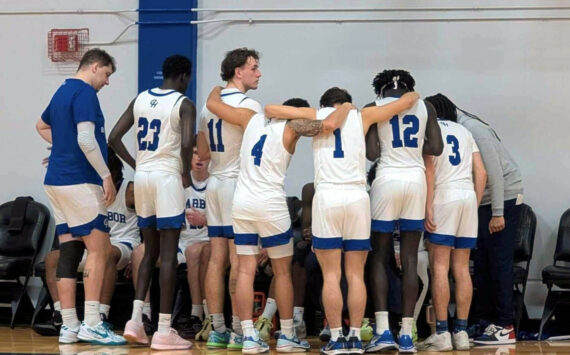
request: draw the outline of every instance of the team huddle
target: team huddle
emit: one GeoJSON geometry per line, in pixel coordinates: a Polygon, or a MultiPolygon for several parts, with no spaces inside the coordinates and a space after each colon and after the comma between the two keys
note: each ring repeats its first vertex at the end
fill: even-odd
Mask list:
{"type": "Polygon", "coordinates": [[[477,211],[486,183],[485,169],[471,133],[461,125],[438,115],[442,100],[438,95],[422,100],[414,90],[415,81],[406,70],[384,70],[374,77],[373,85],[377,99],[362,109],[354,107],[349,92],[335,86],[322,93],[319,109],[308,107],[305,100],[289,99],[282,105],[261,105],[245,93],[257,89],[261,75],[257,51],[241,47],[227,53],[221,65],[221,77],[228,85],[213,88],[202,111],[198,115],[194,103],[184,95],[190,80],[191,62],[178,54],[164,60],[162,86],[141,92],[129,105],[109,135],[108,153],[103,117],[96,94],[115,70],[114,60],[102,50],[89,50],[80,64],[78,74],[59,88],[36,126],[42,137],[53,145],[44,185],[53,210],[60,244],[59,258],[53,265],[58,287],[50,290],[63,319],[59,340],[62,344],[83,341],[112,345],[149,344],[155,350],[188,349],[193,345],[171,327],[177,264],[187,262],[196,339],[207,341],[208,348],[238,349],[247,355],[268,352],[267,339],[253,321],[254,280],[260,254],[265,252],[271,263],[280,328],[275,350],[279,352],[303,352],[311,349],[294,311],[293,261],[294,241],[284,182],[299,137],[311,137],[315,175],[309,236],[323,277],[322,303],[330,330],[330,341],[320,350],[324,355],[357,354],[397,349],[402,353],[417,352],[413,339],[414,309],[418,293],[417,255],[422,236],[430,243],[430,257],[448,262],[431,264],[434,282],[445,285],[452,258],[457,308],[453,331],[448,332],[447,315],[449,285],[434,296],[438,332],[417,347],[428,350],[434,341],[446,344],[438,350],[468,350],[467,320],[473,291],[469,274],[469,251],[477,245],[477,211]],[[114,332],[106,320],[117,274],[130,260],[136,290],[131,319],[126,323],[123,337],[114,332]],[[395,230],[401,235],[400,255],[402,267],[402,323],[397,337],[389,327],[387,260],[395,230]],[[160,266],[160,303],[157,330],[147,323],[150,318],[149,289],[152,273],[158,262],[160,266]],[[82,257],[85,289],[85,321],[79,322],[75,309],[75,280],[82,257]],[[362,341],[361,332],[368,293],[375,312],[375,331],[369,342],[362,341]],[[347,282],[348,333],[342,327],[343,295],[339,283],[343,274],[347,282]],[[231,297],[232,327],[227,329],[223,306],[226,285],[231,297]],[[137,152],[133,158],[122,139],[134,125],[137,152]],[[135,170],[134,183],[123,181],[121,159],[135,170]],[[367,186],[366,159],[374,163],[367,186]],[[132,233],[136,219],[143,243],[132,233]],[[369,276],[366,284],[364,274],[368,259],[369,276]],[[224,280],[229,266],[229,284],[224,280]]]}

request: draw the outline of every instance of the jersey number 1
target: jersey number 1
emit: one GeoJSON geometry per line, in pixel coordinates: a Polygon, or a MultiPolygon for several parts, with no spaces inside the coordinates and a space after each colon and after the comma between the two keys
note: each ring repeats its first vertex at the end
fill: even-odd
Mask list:
{"type": "Polygon", "coordinates": [[[161,121],[157,119],[151,120],[150,124],[147,118],[143,117],[139,117],[138,123],[138,127],[141,128],[138,132],[137,137],[139,151],[143,151],[147,150],[150,151],[154,151],[157,149],[159,141],[159,137],[161,126],[161,121]],[[153,130],[152,140],[145,140],[148,133],[149,128],[153,130]]]}
{"type": "Polygon", "coordinates": [[[210,146],[210,150],[213,152],[224,152],[224,145],[222,139],[222,122],[220,119],[215,125],[217,136],[218,143],[217,146],[214,142],[214,119],[211,119],[207,124],[209,131],[210,146]]]}
{"type": "Polygon", "coordinates": [[[344,152],[342,148],[341,132],[339,127],[333,131],[333,132],[335,140],[335,149],[333,152],[333,157],[336,158],[344,158],[344,152]]]}
{"type": "Polygon", "coordinates": [[[261,161],[263,153],[263,148],[267,135],[265,134],[260,137],[260,138],[258,142],[254,145],[252,149],[251,154],[254,158],[254,165],[259,166],[260,166],[261,161]]]}

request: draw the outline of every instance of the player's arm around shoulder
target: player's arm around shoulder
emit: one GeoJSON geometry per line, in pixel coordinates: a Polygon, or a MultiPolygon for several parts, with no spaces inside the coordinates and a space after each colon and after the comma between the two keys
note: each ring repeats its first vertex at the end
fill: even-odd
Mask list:
{"type": "Polygon", "coordinates": [[[207,100],[206,107],[212,113],[223,120],[231,124],[239,126],[245,129],[249,121],[256,113],[255,111],[245,108],[234,107],[223,102],[221,98],[221,93],[222,87],[216,85],[210,93],[207,100]]]}
{"type": "Polygon", "coordinates": [[[393,116],[409,109],[415,104],[419,98],[419,94],[416,92],[407,92],[398,99],[385,105],[379,106],[372,106],[363,108],[361,112],[364,134],[366,134],[372,124],[386,121],[392,118],[393,116]]]}
{"type": "Polygon", "coordinates": [[[442,135],[440,127],[437,120],[437,113],[435,109],[431,103],[424,101],[426,108],[428,116],[426,127],[425,136],[425,141],[423,147],[422,153],[427,155],[438,156],[442,153],[444,148],[442,135]]]}
{"type": "Polygon", "coordinates": [[[136,169],[136,164],[135,160],[131,155],[122,141],[123,136],[127,133],[134,124],[134,106],[136,99],[135,97],[131,102],[127,108],[123,113],[111,131],[109,135],[108,142],[111,147],[121,159],[134,169],[136,169]]]}
{"type": "Polygon", "coordinates": [[[277,119],[285,119],[294,120],[298,119],[311,120],[316,120],[316,113],[318,111],[314,108],[308,107],[297,107],[281,105],[266,105],[264,111],[266,116],[270,118],[277,119]]]}

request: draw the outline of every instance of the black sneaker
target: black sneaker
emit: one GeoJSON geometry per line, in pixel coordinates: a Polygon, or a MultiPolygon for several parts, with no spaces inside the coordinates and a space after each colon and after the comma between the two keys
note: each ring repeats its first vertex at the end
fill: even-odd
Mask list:
{"type": "Polygon", "coordinates": [[[345,338],[344,337],[340,337],[336,340],[338,341],[329,340],[329,341],[325,346],[320,349],[320,354],[323,355],[345,355],[349,354],[348,349],[348,344],[345,338]]]}
{"type": "Polygon", "coordinates": [[[187,323],[182,326],[179,330],[179,334],[182,338],[189,339],[194,339],[197,333],[201,330],[202,326],[202,322],[199,317],[193,316],[191,316],[187,323]]]}
{"type": "Polygon", "coordinates": [[[153,335],[156,330],[156,328],[149,317],[145,314],[142,315],[142,320],[145,332],[147,336],[149,336],[153,335]]]}
{"type": "Polygon", "coordinates": [[[33,326],[33,330],[37,333],[43,336],[58,336],[62,325],[62,317],[60,311],[54,311],[51,319],[42,323],[37,323],[33,326]]]}

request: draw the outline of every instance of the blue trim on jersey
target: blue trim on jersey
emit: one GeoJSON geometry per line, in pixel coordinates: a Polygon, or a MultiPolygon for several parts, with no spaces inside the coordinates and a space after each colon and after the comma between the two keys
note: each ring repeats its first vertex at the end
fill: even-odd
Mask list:
{"type": "Polygon", "coordinates": [[[109,232],[108,221],[108,216],[100,214],[93,220],[85,224],[69,228],[71,233],[73,237],[83,237],[89,235],[93,229],[97,229],[103,232],[107,233],[109,232]]]}
{"type": "Polygon", "coordinates": [[[438,245],[453,247],[455,243],[454,242],[456,237],[452,235],[441,234],[435,233],[431,233],[426,231],[423,236],[432,243],[438,245]]]}
{"type": "Polygon", "coordinates": [[[458,249],[472,249],[476,248],[477,242],[477,238],[475,237],[457,237],[455,240],[455,248],[458,249]]]}
{"type": "Polygon", "coordinates": [[[154,214],[153,216],[145,217],[143,217],[137,216],[137,223],[139,228],[156,228],[156,217],[154,214]]]}
{"type": "Polygon", "coordinates": [[[169,217],[165,217],[157,218],[157,230],[168,229],[178,229],[184,226],[185,226],[185,215],[186,214],[182,213],[180,215],[169,217]]]}
{"type": "Polygon", "coordinates": [[[236,94],[244,94],[240,91],[236,91],[236,92],[227,93],[219,95],[221,96],[219,97],[224,97],[236,94]]]}
{"type": "Polygon", "coordinates": [[[407,219],[399,218],[400,231],[418,231],[423,232],[425,227],[424,226],[424,219],[419,220],[415,220],[407,219]]]}
{"type": "Polygon", "coordinates": [[[191,186],[193,189],[194,190],[197,192],[202,192],[206,190],[207,186],[206,184],[203,188],[200,188],[202,189],[197,188],[192,184],[191,186]]]}
{"type": "Polygon", "coordinates": [[[396,228],[396,220],[391,221],[375,220],[373,219],[371,223],[371,227],[372,231],[376,232],[389,233],[393,233],[396,228]]]}
{"type": "Polygon", "coordinates": [[[235,245],[246,245],[253,246],[258,245],[259,235],[256,233],[235,233],[234,238],[235,236],[235,245]]]}
{"type": "Polygon", "coordinates": [[[177,250],[178,253],[183,254],[182,249],[181,251],[180,247],[178,247],[177,250]]]}
{"type": "Polygon", "coordinates": [[[55,232],[57,237],[58,236],[70,233],[70,230],[67,223],[63,223],[63,224],[56,225],[55,232]]]}
{"type": "Polygon", "coordinates": [[[343,243],[342,237],[335,237],[327,238],[317,237],[313,235],[312,239],[313,247],[316,249],[342,249],[343,243]]]}
{"type": "Polygon", "coordinates": [[[133,249],[133,247],[131,243],[129,242],[121,241],[118,243],[125,245],[132,251],[133,249]]]}
{"type": "Polygon", "coordinates": [[[208,226],[208,235],[210,238],[217,237],[222,237],[230,239],[234,239],[234,233],[233,228],[230,224],[230,226],[208,226]]]}
{"type": "Polygon", "coordinates": [[[344,240],[343,243],[343,247],[344,251],[367,251],[371,250],[371,246],[370,239],[368,238],[366,239],[358,239],[344,240]]]}
{"type": "Polygon", "coordinates": [[[166,96],[177,92],[176,90],[173,90],[166,93],[161,94],[159,93],[152,92],[152,89],[148,89],[148,93],[153,96],[160,97],[166,96]]]}
{"type": "Polygon", "coordinates": [[[263,248],[267,248],[284,245],[288,243],[290,243],[289,242],[293,235],[291,227],[287,231],[276,235],[259,238],[261,239],[261,244],[263,248]]]}

